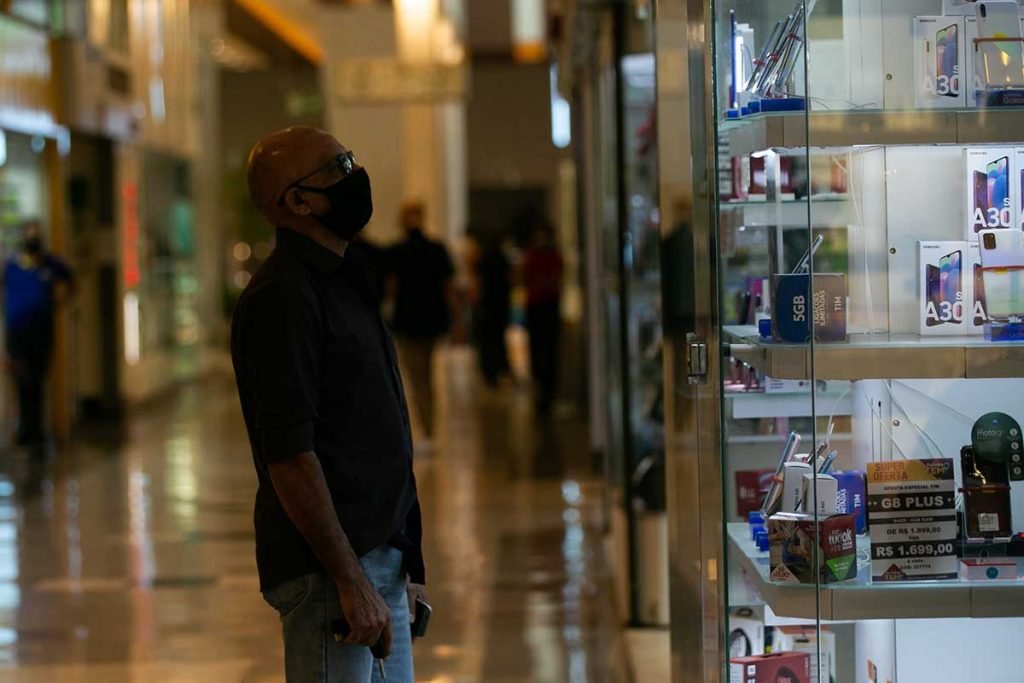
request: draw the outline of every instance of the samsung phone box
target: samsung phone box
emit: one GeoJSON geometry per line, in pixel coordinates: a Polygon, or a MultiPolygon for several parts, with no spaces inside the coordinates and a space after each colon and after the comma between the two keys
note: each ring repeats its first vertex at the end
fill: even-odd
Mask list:
{"type": "Polygon", "coordinates": [[[969,307],[965,313],[968,334],[984,335],[985,326],[990,320],[987,307],[982,269],[980,243],[976,240],[967,242],[967,257],[965,274],[971,281],[969,307]]]}
{"type": "Polygon", "coordinates": [[[1014,214],[1015,220],[1013,224],[1024,231],[1024,146],[1015,148],[1013,168],[1014,174],[1011,178],[1011,184],[1013,185],[1016,195],[1014,199],[1014,214]]]}
{"type": "Polygon", "coordinates": [[[969,333],[967,312],[973,297],[972,289],[973,273],[968,275],[967,270],[969,254],[967,242],[959,241],[920,241],[918,245],[918,291],[920,334],[924,336],[953,335],[964,335],[969,333]]]}
{"type": "Polygon", "coordinates": [[[1020,178],[1013,173],[1017,165],[1017,153],[1015,148],[989,147],[965,148],[965,193],[964,212],[966,240],[976,240],[978,232],[985,229],[1006,228],[1019,225],[1015,207],[1020,200],[1020,178]]]}
{"type": "Polygon", "coordinates": [[[962,85],[965,72],[966,53],[964,39],[964,23],[962,17],[924,16],[914,18],[915,72],[915,103],[918,108],[932,109],[939,108],[964,108],[966,100],[965,89],[962,85]]]}

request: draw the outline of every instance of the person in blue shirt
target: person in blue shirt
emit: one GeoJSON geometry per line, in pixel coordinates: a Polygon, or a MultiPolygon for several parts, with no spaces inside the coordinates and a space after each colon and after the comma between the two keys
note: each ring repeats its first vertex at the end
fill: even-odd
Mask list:
{"type": "Polygon", "coordinates": [[[39,446],[45,442],[44,416],[45,386],[53,348],[56,310],[61,286],[67,295],[73,287],[73,274],[68,265],[45,249],[38,221],[29,221],[23,227],[21,248],[6,264],[3,275],[6,345],[9,367],[16,385],[19,411],[19,424],[16,439],[18,445],[39,446]]]}

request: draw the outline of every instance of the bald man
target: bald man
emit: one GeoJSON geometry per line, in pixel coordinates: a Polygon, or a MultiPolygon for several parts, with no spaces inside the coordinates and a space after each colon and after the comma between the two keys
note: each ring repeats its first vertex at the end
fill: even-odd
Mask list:
{"type": "Polygon", "coordinates": [[[287,681],[302,683],[319,682],[371,683],[386,677],[388,683],[413,683],[410,608],[424,591],[420,512],[412,466],[412,442],[408,411],[392,341],[380,317],[376,278],[367,264],[345,250],[369,220],[373,209],[369,177],[350,152],[329,134],[300,126],[273,133],[254,146],[247,165],[250,197],[277,231],[277,246],[240,297],[232,325],[232,358],[259,483],[255,507],[256,551],[262,594],[282,617],[287,681]],[[339,642],[332,635],[338,631],[349,634],[339,642]]]}

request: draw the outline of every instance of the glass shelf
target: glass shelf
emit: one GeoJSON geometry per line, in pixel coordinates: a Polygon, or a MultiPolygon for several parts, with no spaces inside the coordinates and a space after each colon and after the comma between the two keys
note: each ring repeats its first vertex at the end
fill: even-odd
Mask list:
{"type": "MultiPolygon", "coordinates": [[[[980,336],[923,337],[918,335],[850,334],[848,342],[820,343],[814,347],[814,376],[818,379],[853,380],[898,378],[902,379],[1017,378],[1024,366],[1024,343],[995,343],[986,341],[980,336]]],[[[779,379],[809,379],[811,375],[810,346],[782,343],[759,339],[755,326],[723,326],[724,339],[730,346],[733,357],[743,361],[772,377],[779,379]]]]}
{"type": "MultiPolygon", "coordinates": [[[[862,619],[928,619],[966,617],[983,618],[1024,617],[1024,581],[963,582],[959,581],[874,584],[869,582],[870,564],[859,552],[858,579],[820,587],[820,605],[813,584],[787,584],[771,582],[768,553],[758,551],[751,540],[746,523],[729,523],[728,530],[730,545],[739,557],[742,571],[777,616],[812,619],[818,616],[827,621],[850,621],[862,619]]],[[[858,548],[867,548],[871,544],[865,535],[858,538],[858,548]]]]}
{"type": "Polygon", "coordinates": [[[984,144],[1012,144],[1019,141],[1024,125],[1024,108],[1002,108],[998,110],[986,109],[944,110],[870,110],[791,112],[772,114],[758,114],[722,124],[721,131],[728,139],[730,154],[738,156],[748,155],[768,149],[799,149],[807,147],[809,139],[813,147],[836,148],[863,146],[957,144],[971,145],[984,144]]]}

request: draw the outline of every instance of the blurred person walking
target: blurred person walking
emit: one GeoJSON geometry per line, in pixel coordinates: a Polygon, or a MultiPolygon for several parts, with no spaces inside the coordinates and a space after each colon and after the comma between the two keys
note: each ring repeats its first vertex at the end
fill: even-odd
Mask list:
{"type": "Polygon", "coordinates": [[[425,233],[425,206],[419,201],[406,201],[401,209],[401,223],[406,235],[405,239],[393,247],[387,257],[394,299],[391,327],[397,337],[399,351],[425,438],[419,448],[428,449],[432,446],[435,426],[434,393],[434,355],[438,342],[451,328],[455,301],[454,280],[455,270],[448,251],[442,243],[431,239],[425,233]]]}
{"type": "Polygon", "coordinates": [[[32,456],[41,457],[46,438],[44,414],[46,382],[54,347],[55,317],[62,284],[66,295],[73,294],[74,282],[72,270],[64,261],[45,249],[40,222],[32,220],[23,225],[21,249],[7,262],[3,276],[7,358],[16,388],[19,416],[16,444],[33,448],[32,456]]]}
{"type": "Polygon", "coordinates": [[[269,223],[277,227],[277,246],[241,295],[232,324],[232,359],[258,480],[255,508],[256,553],[261,589],[267,602],[279,612],[282,621],[287,681],[294,683],[381,681],[373,660],[382,661],[388,683],[414,683],[409,606],[423,593],[424,567],[421,549],[421,516],[412,464],[412,440],[407,408],[394,348],[379,312],[379,297],[370,266],[347,246],[369,221],[373,208],[369,176],[348,150],[326,132],[296,126],[265,137],[251,151],[247,169],[250,195],[269,223]],[[331,621],[347,621],[349,636],[336,643],[331,621]]]}
{"type": "Polygon", "coordinates": [[[535,402],[537,415],[544,418],[550,415],[557,391],[558,361],[561,320],[560,309],[563,267],[563,260],[555,244],[554,230],[550,224],[543,222],[532,233],[530,246],[524,250],[522,258],[522,282],[526,292],[526,325],[529,336],[531,374],[535,384],[535,402]]]}
{"type": "Polygon", "coordinates": [[[510,262],[503,249],[499,235],[488,233],[480,237],[481,250],[475,265],[477,288],[474,316],[480,368],[486,384],[496,388],[502,375],[507,374],[510,370],[506,340],[506,334],[510,320],[512,282],[510,262]]]}

